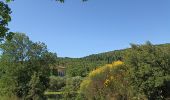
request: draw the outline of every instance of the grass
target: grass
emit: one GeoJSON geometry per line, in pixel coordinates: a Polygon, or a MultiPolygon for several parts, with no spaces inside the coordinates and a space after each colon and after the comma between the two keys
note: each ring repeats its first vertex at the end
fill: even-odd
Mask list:
{"type": "MultiPolygon", "coordinates": [[[[48,91],[43,94],[45,95],[59,95],[69,93],[67,92],[48,92],[48,91]]],[[[77,93],[79,92],[71,91],[69,92],[72,93],[77,93]]]]}
{"type": "Polygon", "coordinates": [[[64,92],[46,92],[43,94],[48,95],[57,95],[64,94],[64,92]]]}

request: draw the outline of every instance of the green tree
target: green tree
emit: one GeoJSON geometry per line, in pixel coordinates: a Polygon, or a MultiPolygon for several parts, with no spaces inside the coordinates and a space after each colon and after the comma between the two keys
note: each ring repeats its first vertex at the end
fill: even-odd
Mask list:
{"type": "Polygon", "coordinates": [[[25,34],[22,34],[16,33],[12,39],[11,41],[7,41],[4,43],[0,45],[2,51],[2,55],[0,61],[0,69],[1,73],[0,82],[0,88],[4,91],[0,91],[1,96],[2,95],[6,95],[6,93],[9,97],[11,95],[15,95],[20,98],[27,99],[25,98],[30,99],[37,100],[33,98],[42,98],[46,99],[43,96],[43,92],[46,90],[49,85],[50,65],[54,63],[55,63],[56,55],[47,51],[47,48],[45,44],[39,42],[35,43],[30,40],[29,39],[25,34]]]}
{"type": "Polygon", "coordinates": [[[29,81],[28,86],[30,89],[27,96],[26,95],[26,99],[31,100],[29,99],[36,100],[44,100],[45,99],[44,94],[43,94],[46,89],[46,88],[41,81],[43,80],[40,80],[40,78],[39,74],[35,73],[34,73],[31,78],[30,83],[29,81]]]}
{"type": "Polygon", "coordinates": [[[170,53],[165,50],[164,50],[153,45],[149,42],[148,42],[144,45],[132,45],[132,48],[127,55],[125,62],[127,65],[129,69],[130,76],[130,80],[132,83],[132,87],[133,85],[136,90],[136,93],[143,94],[150,100],[156,100],[165,99],[167,92],[169,91],[167,87],[168,83],[170,80],[170,53]]]}
{"type": "Polygon", "coordinates": [[[11,15],[11,10],[8,6],[8,5],[1,1],[0,2],[0,41],[7,39],[11,39],[13,34],[12,32],[8,32],[9,28],[7,28],[8,24],[8,22],[12,21],[11,20],[10,13],[11,15]]]}
{"type": "Polygon", "coordinates": [[[66,78],[64,77],[50,76],[50,85],[48,89],[50,89],[48,90],[54,92],[57,91],[61,91],[62,88],[65,87],[66,83],[66,78]]]}

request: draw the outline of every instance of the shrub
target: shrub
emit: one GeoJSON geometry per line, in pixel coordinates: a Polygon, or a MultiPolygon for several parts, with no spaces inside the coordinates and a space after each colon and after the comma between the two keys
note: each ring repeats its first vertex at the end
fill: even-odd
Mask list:
{"type": "Polygon", "coordinates": [[[80,90],[80,94],[85,96],[87,100],[88,99],[104,100],[107,99],[125,99],[130,98],[130,86],[128,86],[128,81],[126,77],[127,73],[126,66],[121,61],[117,61],[110,64],[108,64],[104,66],[100,67],[97,69],[89,73],[88,77],[84,80],[83,81],[81,84],[80,90]]]}
{"type": "Polygon", "coordinates": [[[66,85],[66,78],[65,77],[61,77],[51,76],[50,79],[49,85],[50,83],[50,85],[48,89],[50,90],[48,91],[56,91],[54,92],[59,91],[66,85]]]}

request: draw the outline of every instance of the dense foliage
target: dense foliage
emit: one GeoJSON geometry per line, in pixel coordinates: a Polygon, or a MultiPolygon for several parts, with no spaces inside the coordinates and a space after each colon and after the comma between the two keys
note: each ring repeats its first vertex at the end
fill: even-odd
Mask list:
{"type": "Polygon", "coordinates": [[[95,69],[99,66],[102,66],[106,64],[110,64],[114,61],[121,60],[123,60],[123,56],[126,54],[124,53],[128,50],[121,50],[119,51],[115,51],[104,53],[99,54],[95,54],[81,58],[58,58],[57,61],[57,65],[61,65],[62,66],[67,67],[67,75],[72,77],[76,76],[80,76],[85,77],[87,76],[89,72],[95,69]]]}
{"type": "Polygon", "coordinates": [[[8,22],[12,21],[11,20],[10,13],[11,15],[11,10],[8,6],[8,5],[1,1],[0,2],[0,41],[5,40],[3,39],[8,39],[9,41],[12,37],[13,33],[12,32],[8,32],[9,28],[6,26],[8,26],[8,22]]]}
{"type": "MultiPolygon", "coordinates": [[[[55,53],[48,52],[46,45],[40,42],[33,43],[25,34],[9,32],[8,24],[11,20],[11,10],[6,3],[0,1],[0,46],[1,50],[0,65],[0,99],[5,100],[44,100],[48,98],[52,99],[77,100],[120,100],[165,100],[170,98],[170,44],[157,45],[153,45],[149,42],[143,45],[138,45],[132,44],[130,49],[113,51],[99,54],[96,54],[81,58],[57,58],[55,53]],[[55,67],[57,68],[58,66],[62,66],[67,68],[66,72],[66,76],[63,77],[57,76],[57,71],[54,71],[55,67]],[[52,68],[53,70],[49,69],[52,68]]],[[[66,0],[55,0],[62,3],[66,0]]],[[[6,0],[7,3],[13,0],[6,0]]]]}
{"type": "Polygon", "coordinates": [[[109,100],[113,99],[116,100],[122,100],[130,98],[130,93],[128,93],[130,90],[130,88],[128,88],[128,82],[126,78],[127,74],[126,69],[127,69],[125,65],[121,61],[117,61],[110,64],[108,64],[97,69],[89,73],[88,77],[81,83],[80,93],[84,94],[86,98],[86,99],[90,100],[94,99],[95,100],[109,100]]]}
{"type": "MultiPolygon", "coordinates": [[[[107,64],[102,67],[97,67],[97,69],[93,71],[91,71],[87,77],[83,81],[81,85],[81,91],[79,95],[79,98],[90,99],[105,99],[111,97],[115,99],[116,98],[119,100],[120,98],[132,100],[130,99],[140,99],[159,100],[163,100],[169,97],[170,95],[170,70],[169,66],[170,54],[169,49],[170,51],[170,46],[169,44],[159,45],[153,45],[149,42],[145,43],[147,44],[141,45],[136,45],[132,44],[132,48],[126,49],[127,50],[115,51],[118,52],[122,61],[124,61],[123,67],[117,67],[113,69],[109,69],[110,67],[108,66],[114,66],[111,64],[107,64]],[[112,79],[107,77],[112,76],[112,79]],[[110,91],[107,90],[112,90],[110,91]]],[[[85,57],[87,59],[97,58],[100,59],[99,55],[85,57]],[[88,58],[88,57],[92,57],[93,58],[88,58]]],[[[112,54],[112,57],[115,57],[114,52],[110,52],[106,53],[102,53],[102,55],[105,55],[112,54]]]]}
{"type": "Polygon", "coordinates": [[[149,42],[148,42],[144,45],[132,45],[132,48],[128,54],[125,60],[126,62],[127,67],[128,65],[130,76],[130,80],[132,83],[131,85],[135,88],[137,93],[142,93],[150,100],[166,99],[164,98],[167,97],[170,92],[170,88],[167,87],[170,86],[170,51],[169,53],[170,47],[166,48],[160,48],[153,45],[149,42]]]}
{"type": "Polygon", "coordinates": [[[0,60],[0,97],[4,99],[4,100],[8,100],[12,98],[18,100],[18,99],[35,100],[44,100],[48,98],[53,100],[57,99],[58,100],[84,100],[108,100],[112,99],[119,100],[137,100],[141,99],[152,100],[164,100],[170,97],[170,44],[157,45],[153,45],[149,42],[143,45],[138,45],[132,44],[131,48],[92,55],[86,57],[80,58],[57,58],[56,54],[48,52],[47,48],[45,44],[40,42],[33,42],[24,34],[20,33],[16,33],[10,41],[7,40],[2,44],[0,46],[2,52],[0,60]],[[59,66],[66,67],[66,75],[63,77],[57,75],[57,70],[53,71],[59,66]]]}
{"type": "Polygon", "coordinates": [[[35,43],[29,40],[29,38],[24,34],[22,34],[16,33],[12,39],[11,41],[7,41],[4,43],[0,45],[2,51],[2,55],[0,61],[0,95],[9,97],[14,95],[18,97],[19,98],[27,99],[31,99],[35,100],[45,98],[43,93],[47,88],[49,86],[49,82],[50,68],[49,66],[54,63],[55,63],[56,59],[56,55],[47,51],[47,48],[45,44],[39,42],[35,43]]]}

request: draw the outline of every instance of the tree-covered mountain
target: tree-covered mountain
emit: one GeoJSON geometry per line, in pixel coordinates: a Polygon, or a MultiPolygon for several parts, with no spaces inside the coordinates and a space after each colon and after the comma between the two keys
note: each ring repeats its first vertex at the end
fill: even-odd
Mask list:
{"type": "MultiPolygon", "coordinates": [[[[116,61],[118,60],[123,61],[123,60],[126,55],[131,49],[132,48],[125,48],[127,49],[116,50],[102,53],[96,54],[94,54],[80,58],[76,58],[62,57],[58,57],[57,60],[57,65],[60,65],[67,68],[67,74],[70,76],[83,76],[83,77],[85,76],[91,71],[95,69],[100,66],[104,66],[102,65],[113,63],[111,62],[116,61]]],[[[170,49],[170,43],[166,43],[166,44],[153,45],[157,48],[161,48],[160,49],[168,51],[166,50],[170,49]]],[[[135,44],[131,44],[132,47],[137,45],[135,45],[135,44]]]]}

